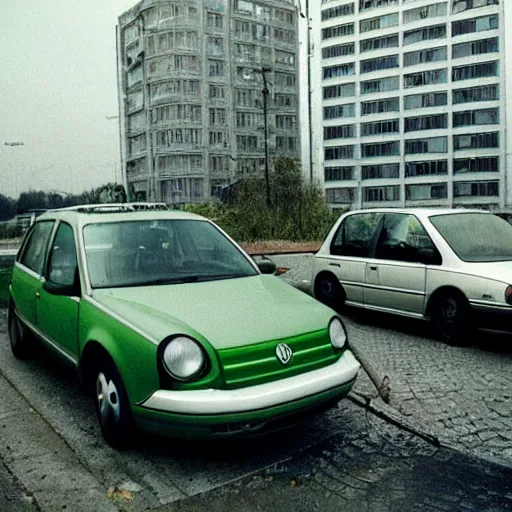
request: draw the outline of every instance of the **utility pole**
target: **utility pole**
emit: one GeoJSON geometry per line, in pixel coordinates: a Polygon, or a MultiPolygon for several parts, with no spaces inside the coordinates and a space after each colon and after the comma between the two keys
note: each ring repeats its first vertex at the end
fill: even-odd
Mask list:
{"type": "Polygon", "coordinates": [[[269,92],[266,74],[272,70],[269,68],[263,67],[260,71],[262,75],[263,81],[263,88],[262,92],[263,96],[264,129],[264,139],[265,161],[265,169],[266,191],[267,207],[270,208],[271,206],[270,186],[269,177],[269,165],[268,142],[268,100],[269,92]]]}

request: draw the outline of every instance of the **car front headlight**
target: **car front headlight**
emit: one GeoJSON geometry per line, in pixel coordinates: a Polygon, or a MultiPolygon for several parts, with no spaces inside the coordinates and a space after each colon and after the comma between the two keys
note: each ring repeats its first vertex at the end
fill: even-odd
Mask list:
{"type": "Polygon", "coordinates": [[[201,373],[205,363],[205,357],[203,351],[197,342],[192,339],[185,336],[178,336],[170,341],[165,348],[163,354],[163,365],[167,372],[174,378],[181,381],[189,381],[201,373]]]}
{"type": "Polygon", "coordinates": [[[329,327],[329,331],[330,339],[331,343],[335,349],[342,349],[346,345],[348,338],[347,333],[342,321],[336,317],[331,320],[329,327]]]}

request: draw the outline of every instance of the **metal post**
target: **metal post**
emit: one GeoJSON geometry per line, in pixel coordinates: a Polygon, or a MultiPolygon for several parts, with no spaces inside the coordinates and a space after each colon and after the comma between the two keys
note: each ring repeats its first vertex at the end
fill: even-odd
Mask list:
{"type": "Polygon", "coordinates": [[[268,104],[267,104],[269,92],[266,76],[267,72],[271,71],[270,68],[262,68],[261,72],[263,79],[263,91],[262,89],[263,97],[264,125],[264,134],[265,164],[266,195],[267,201],[267,208],[271,206],[270,186],[269,179],[269,166],[268,143],[268,104]]]}
{"type": "Polygon", "coordinates": [[[311,22],[309,4],[309,0],[306,0],[307,33],[307,59],[308,81],[308,105],[309,135],[310,179],[310,183],[313,183],[313,167],[314,163],[313,150],[313,141],[312,118],[312,98],[311,75],[311,28],[310,24],[311,22]]]}

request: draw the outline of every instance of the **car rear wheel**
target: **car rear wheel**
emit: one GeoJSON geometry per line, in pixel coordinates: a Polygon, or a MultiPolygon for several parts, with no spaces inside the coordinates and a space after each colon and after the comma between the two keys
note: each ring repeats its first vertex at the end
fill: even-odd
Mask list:
{"type": "Polygon", "coordinates": [[[345,301],[345,293],[339,281],[332,275],[325,274],[318,276],[315,285],[315,296],[319,301],[337,311],[341,310],[345,301]]]}
{"type": "Polygon", "coordinates": [[[456,345],[461,346],[470,344],[472,333],[472,326],[470,314],[470,307],[466,298],[461,294],[453,292],[443,294],[437,298],[433,308],[432,320],[435,331],[439,339],[451,345],[456,345]]]}
{"type": "Polygon", "coordinates": [[[113,362],[106,358],[97,366],[94,383],[93,394],[95,408],[102,434],[106,442],[115,449],[122,449],[127,447],[129,443],[134,430],[132,418],[127,395],[123,382],[118,370],[113,362]]]}
{"type": "Polygon", "coordinates": [[[8,320],[8,325],[11,349],[14,356],[18,359],[25,359],[29,357],[30,353],[30,339],[26,329],[20,322],[16,314],[15,306],[11,306],[9,311],[8,320]]]}

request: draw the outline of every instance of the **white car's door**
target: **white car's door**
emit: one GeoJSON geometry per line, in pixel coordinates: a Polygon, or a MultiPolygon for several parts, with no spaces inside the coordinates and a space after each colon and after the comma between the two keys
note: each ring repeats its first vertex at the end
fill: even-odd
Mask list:
{"type": "Polygon", "coordinates": [[[413,215],[397,213],[387,213],[384,218],[381,231],[376,242],[373,258],[367,262],[365,272],[365,307],[393,312],[400,312],[408,314],[422,315],[424,307],[427,269],[426,263],[436,252],[432,242],[418,219],[413,215]]]}
{"type": "Polygon", "coordinates": [[[341,224],[333,238],[330,248],[330,253],[323,265],[324,269],[330,271],[337,276],[346,293],[346,304],[351,305],[362,306],[364,302],[364,290],[366,265],[370,252],[374,235],[383,214],[371,212],[372,213],[359,213],[347,216],[341,224]]]}

